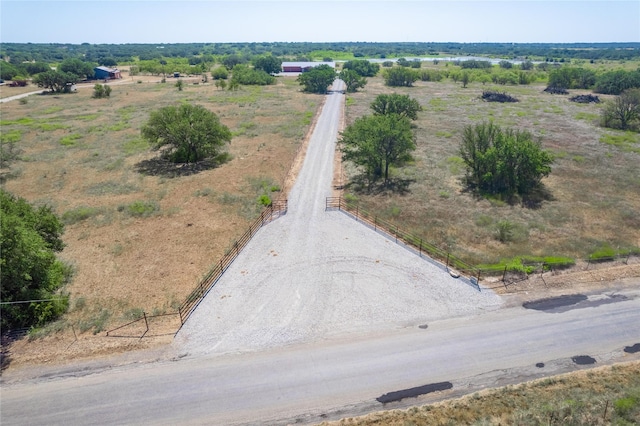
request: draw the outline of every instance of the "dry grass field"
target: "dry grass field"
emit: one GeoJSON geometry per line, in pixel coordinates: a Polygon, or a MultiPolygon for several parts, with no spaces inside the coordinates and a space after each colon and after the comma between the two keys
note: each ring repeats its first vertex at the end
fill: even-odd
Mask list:
{"type": "MultiPolygon", "coordinates": [[[[257,198],[265,192],[278,199],[283,192],[272,191],[281,187],[323,97],[301,93],[295,77],[279,77],[276,85],[267,87],[244,87],[237,91],[220,91],[212,84],[185,84],[184,91],[178,91],[172,78],[163,84],[148,78],[140,83],[135,82],[114,85],[110,99],[93,99],[90,87],[68,95],[29,96],[27,103],[15,101],[2,105],[2,133],[18,139],[20,159],[2,172],[9,177],[4,184],[5,189],[37,205],[50,204],[67,225],[63,236],[66,246],[60,257],[75,267],[73,282],[64,289],[70,293],[70,312],[63,320],[51,325],[48,337],[12,347],[12,362],[65,359],[151,343],[110,339],[91,342],[94,334],[139,317],[144,312],[150,315],[174,312],[199,280],[245,230],[262,209],[257,198]],[[215,112],[235,135],[228,149],[232,160],[216,168],[175,177],[161,171],[141,172],[145,161],[158,157],[140,137],[140,129],[152,110],[182,101],[202,105],[215,112]]],[[[167,334],[175,333],[180,320],[175,316],[167,318],[167,334]]]]}
{"type": "MultiPolygon", "coordinates": [[[[416,82],[412,88],[390,88],[385,86],[381,77],[370,78],[364,91],[347,95],[347,124],[363,114],[370,114],[369,105],[378,94],[395,92],[408,95],[418,100],[424,109],[416,122],[417,148],[413,163],[394,171],[395,179],[410,181],[406,192],[390,191],[357,192],[352,188],[346,189],[369,212],[378,212],[381,217],[452,252],[473,264],[493,263],[519,255],[562,256],[584,259],[596,250],[609,245],[613,250],[640,247],[640,135],[603,129],[597,125],[602,104],[580,104],[568,101],[568,97],[591,92],[573,89],[570,95],[551,95],[543,92],[543,83],[520,86],[504,86],[471,82],[467,88],[448,80],[437,82],[416,82]],[[478,199],[465,191],[461,183],[465,168],[457,151],[464,126],[491,120],[501,126],[528,130],[541,139],[543,147],[551,151],[556,158],[551,175],[543,181],[551,197],[534,208],[506,204],[498,200],[478,199]],[[493,90],[509,93],[521,102],[505,104],[484,102],[479,98],[483,90],[493,90]],[[496,238],[498,224],[501,220],[510,223],[513,235],[504,244],[496,238]]],[[[346,174],[352,181],[355,173],[347,167],[346,174]]],[[[603,101],[612,97],[600,95],[603,101]]]]}

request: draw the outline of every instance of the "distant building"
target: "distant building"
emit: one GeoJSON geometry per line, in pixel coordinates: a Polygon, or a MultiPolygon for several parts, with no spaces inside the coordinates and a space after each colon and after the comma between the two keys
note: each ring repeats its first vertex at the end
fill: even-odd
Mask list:
{"type": "Polygon", "coordinates": [[[328,65],[335,69],[335,62],[282,62],[282,72],[290,72],[295,73],[306,72],[317,66],[322,65],[328,65]]]}
{"type": "Polygon", "coordinates": [[[104,66],[94,67],[94,74],[96,79],[104,80],[105,79],[118,79],[122,78],[121,73],[118,69],[105,67],[104,66]]]}

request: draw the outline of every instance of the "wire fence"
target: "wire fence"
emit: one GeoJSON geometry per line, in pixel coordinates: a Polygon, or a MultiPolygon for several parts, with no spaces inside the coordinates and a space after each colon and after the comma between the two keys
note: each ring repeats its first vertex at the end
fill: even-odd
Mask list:
{"type": "MultiPolygon", "coordinates": [[[[500,280],[505,286],[525,280],[531,275],[540,274],[541,278],[544,273],[558,271],[574,267],[576,263],[576,259],[566,258],[545,258],[523,257],[519,259],[519,263],[512,265],[479,266],[469,264],[451,253],[417,236],[400,229],[397,225],[382,219],[360,208],[356,202],[346,200],[342,197],[327,197],[325,209],[337,209],[345,212],[353,217],[358,221],[365,223],[376,231],[381,230],[395,240],[413,248],[420,256],[425,255],[439,263],[442,267],[450,272],[454,270],[469,277],[470,281],[480,290],[479,282],[482,276],[501,276],[500,280]]],[[[605,256],[601,255],[593,256],[579,261],[584,265],[583,270],[593,269],[600,265],[617,261],[627,265],[632,258],[639,258],[640,250],[629,250],[627,251],[617,251],[605,256]]]]}
{"type": "Polygon", "coordinates": [[[468,276],[471,282],[480,291],[479,285],[481,270],[457,257],[451,253],[417,236],[400,229],[397,225],[382,219],[377,216],[362,209],[354,202],[347,201],[342,197],[327,197],[325,210],[334,209],[344,211],[351,215],[358,221],[364,222],[375,230],[384,232],[393,238],[397,244],[400,242],[415,249],[421,258],[423,254],[440,263],[442,267],[448,271],[453,275],[460,273],[468,276]]]}
{"type": "Polygon", "coordinates": [[[210,290],[255,234],[264,224],[269,222],[274,218],[286,213],[287,209],[287,199],[275,201],[263,211],[259,218],[251,224],[248,230],[234,243],[232,247],[210,270],[203,278],[196,287],[187,297],[178,310],[180,316],[181,324],[185,322],[201,301],[210,290]]]}

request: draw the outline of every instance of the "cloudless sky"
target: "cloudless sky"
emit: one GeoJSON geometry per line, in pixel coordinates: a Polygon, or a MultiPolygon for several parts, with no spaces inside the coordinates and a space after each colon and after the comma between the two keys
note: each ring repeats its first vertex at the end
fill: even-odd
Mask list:
{"type": "Polygon", "coordinates": [[[387,42],[545,42],[640,42],[640,0],[608,1],[571,0],[567,1],[486,1],[482,0],[450,1],[415,0],[411,1],[369,0],[327,1],[323,0],[255,1],[238,0],[234,1],[203,0],[197,1],[106,0],[100,1],[0,1],[0,42],[65,43],[178,43],[201,42],[328,42],[338,41],[387,42]]]}

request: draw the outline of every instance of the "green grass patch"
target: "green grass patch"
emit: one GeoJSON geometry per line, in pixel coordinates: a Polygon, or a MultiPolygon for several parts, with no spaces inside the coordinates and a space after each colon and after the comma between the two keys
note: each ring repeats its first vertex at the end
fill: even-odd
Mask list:
{"type": "Polygon", "coordinates": [[[77,144],[77,141],[81,139],[82,135],[75,133],[65,136],[60,139],[59,143],[64,146],[73,146],[77,144]]]}
{"type": "Polygon", "coordinates": [[[4,132],[4,131],[0,133],[0,142],[4,144],[9,143],[16,143],[20,141],[22,137],[22,131],[17,129],[13,129],[6,132],[4,132]]]}
{"type": "Polygon", "coordinates": [[[118,207],[118,211],[122,212],[130,216],[135,217],[148,217],[153,215],[160,211],[160,207],[157,202],[153,201],[136,201],[127,205],[122,205],[118,207]]]}
{"type": "Polygon", "coordinates": [[[584,112],[578,112],[575,116],[576,119],[581,120],[591,121],[595,121],[599,119],[599,115],[594,113],[584,112]]]}
{"type": "Polygon", "coordinates": [[[98,208],[94,207],[80,206],[67,211],[62,214],[61,219],[65,225],[72,225],[76,223],[84,221],[88,219],[96,216],[102,214],[102,210],[98,208]]]}
{"type": "Polygon", "coordinates": [[[18,125],[29,126],[35,123],[35,119],[28,117],[24,117],[14,120],[0,120],[0,126],[18,125]]]}
{"type": "Polygon", "coordinates": [[[603,244],[595,250],[589,255],[589,260],[597,262],[604,261],[609,261],[614,259],[631,255],[640,255],[640,248],[635,247],[627,248],[619,248],[615,249],[608,244],[603,244]]]}
{"type": "Polygon", "coordinates": [[[136,138],[130,139],[125,142],[122,147],[123,151],[125,155],[133,155],[141,153],[146,151],[150,149],[149,142],[142,138],[138,137],[136,138]]]}
{"type": "Polygon", "coordinates": [[[70,126],[64,124],[56,123],[40,122],[42,123],[37,123],[33,125],[34,128],[41,131],[53,131],[63,129],[68,129],[70,126]]]}
{"type": "Polygon", "coordinates": [[[453,137],[453,133],[445,131],[437,131],[436,134],[437,137],[449,138],[453,137]]]}
{"type": "Polygon", "coordinates": [[[640,146],[636,146],[640,143],[640,135],[632,132],[623,132],[614,134],[610,133],[603,134],[599,141],[608,145],[615,146],[620,148],[624,151],[640,153],[640,146]]]}
{"type": "Polygon", "coordinates": [[[501,273],[505,271],[510,272],[518,272],[530,274],[536,271],[542,266],[543,270],[560,269],[568,268],[575,265],[575,259],[569,257],[559,256],[548,256],[544,257],[528,256],[515,256],[517,257],[501,259],[498,263],[490,264],[480,264],[476,266],[485,274],[492,274],[501,273]]]}
{"type": "Polygon", "coordinates": [[[433,98],[429,100],[429,105],[433,110],[438,111],[445,111],[446,109],[446,101],[440,98],[433,98]]]}
{"type": "Polygon", "coordinates": [[[345,103],[347,107],[354,105],[356,102],[354,98],[349,96],[345,98],[347,99],[346,100],[345,103]]]}
{"type": "Polygon", "coordinates": [[[88,114],[86,115],[82,115],[75,117],[75,119],[83,121],[92,121],[96,119],[101,115],[97,114],[88,114]]]}
{"type": "Polygon", "coordinates": [[[53,106],[43,110],[44,115],[45,114],[50,114],[58,112],[63,110],[64,108],[60,106],[53,106]]]}

